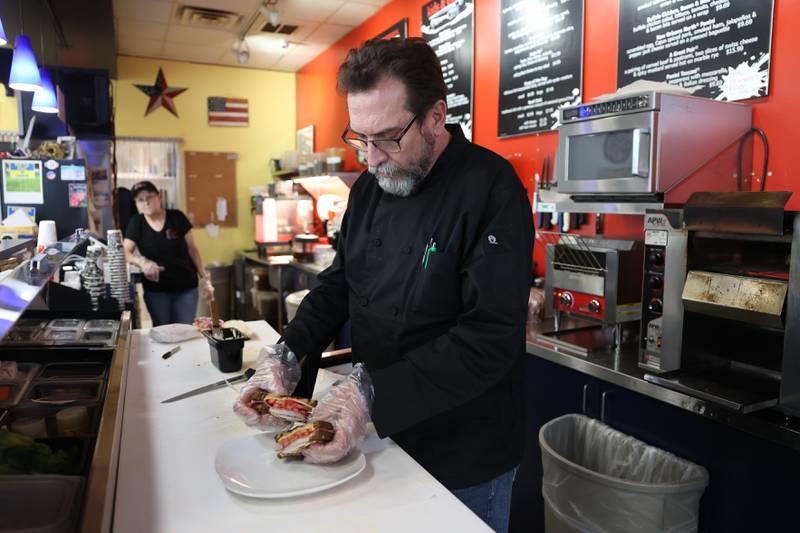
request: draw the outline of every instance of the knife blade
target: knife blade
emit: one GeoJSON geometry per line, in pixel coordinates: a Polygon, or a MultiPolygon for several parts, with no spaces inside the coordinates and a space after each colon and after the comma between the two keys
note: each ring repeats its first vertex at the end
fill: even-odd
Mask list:
{"type": "Polygon", "coordinates": [[[242,374],[229,379],[220,381],[194,389],[162,401],[161,403],[170,403],[224,387],[228,386],[230,384],[246,381],[255,373],[255,369],[249,368],[242,374]]]}

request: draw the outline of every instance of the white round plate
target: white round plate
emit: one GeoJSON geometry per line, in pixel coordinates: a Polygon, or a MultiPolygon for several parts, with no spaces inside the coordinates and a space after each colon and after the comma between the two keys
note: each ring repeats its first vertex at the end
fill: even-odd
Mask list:
{"type": "Polygon", "coordinates": [[[366,468],[366,460],[364,454],[357,448],[339,462],[327,465],[314,465],[295,460],[278,459],[277,454],[278,447],[273,435],[260,434],[229,441],[223,444],[217,452],[215,460],[215,469],[227,489],[237,494],[257,498],[284,498],[310,494],[332,488],[353,478],[366,468]]]}

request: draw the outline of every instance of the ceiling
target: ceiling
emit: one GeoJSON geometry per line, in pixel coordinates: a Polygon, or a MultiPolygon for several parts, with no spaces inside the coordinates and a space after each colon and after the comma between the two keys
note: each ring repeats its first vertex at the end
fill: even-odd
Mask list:
{"type": "MultiPolygon", "coordinates": [[[[200,63],[295,72],[372,15],[391,0],[113,0],[115,27],[118,54],[167,59],[200,63]],[[199,22],[189,23],[191,11],[186,11],[186,6],[232,12],[229,27],[210,26],[199,22]],[[261,30],[270,21],[259,8],[263,4],[269,4],[268,8],[276,7],[278,25],[293,25],[298,27],[290,34],[266,33],[261,30]],[[246,63],[239,64],[235,50],[238,36],[252,22],[245,38],[250,56],[246,63]]],[[[202,14],[193,18],[208,21],[207,17],[202,14]]]]}

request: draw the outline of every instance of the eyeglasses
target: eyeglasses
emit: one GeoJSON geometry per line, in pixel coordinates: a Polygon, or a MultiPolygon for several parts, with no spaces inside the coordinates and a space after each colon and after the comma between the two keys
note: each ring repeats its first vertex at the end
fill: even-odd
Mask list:
{"type": "Polygon", "coordinates": [[[362,137],[352,136],[348,136],[349,133],[353,133],[348,124],[341,136],[342,140],[348,145],[359,151],[366,151],[370,143],[376,148],[387,153],[397,153],[401,151],[401,147],[400,142],[412,125],[417,119],[419,115],[414,115],[410,122],[405,126],[398,136],[394,138],[366,139],[362,137]]]}

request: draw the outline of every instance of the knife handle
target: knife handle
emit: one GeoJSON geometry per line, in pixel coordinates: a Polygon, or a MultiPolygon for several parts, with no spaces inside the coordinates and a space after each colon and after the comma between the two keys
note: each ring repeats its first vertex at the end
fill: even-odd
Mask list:
{"type": "Polygon", "coordinates": [[[253,368],[248,368],[244,373],[245,381],[249,380],[255,373],[257,371],[253,368]]]}

